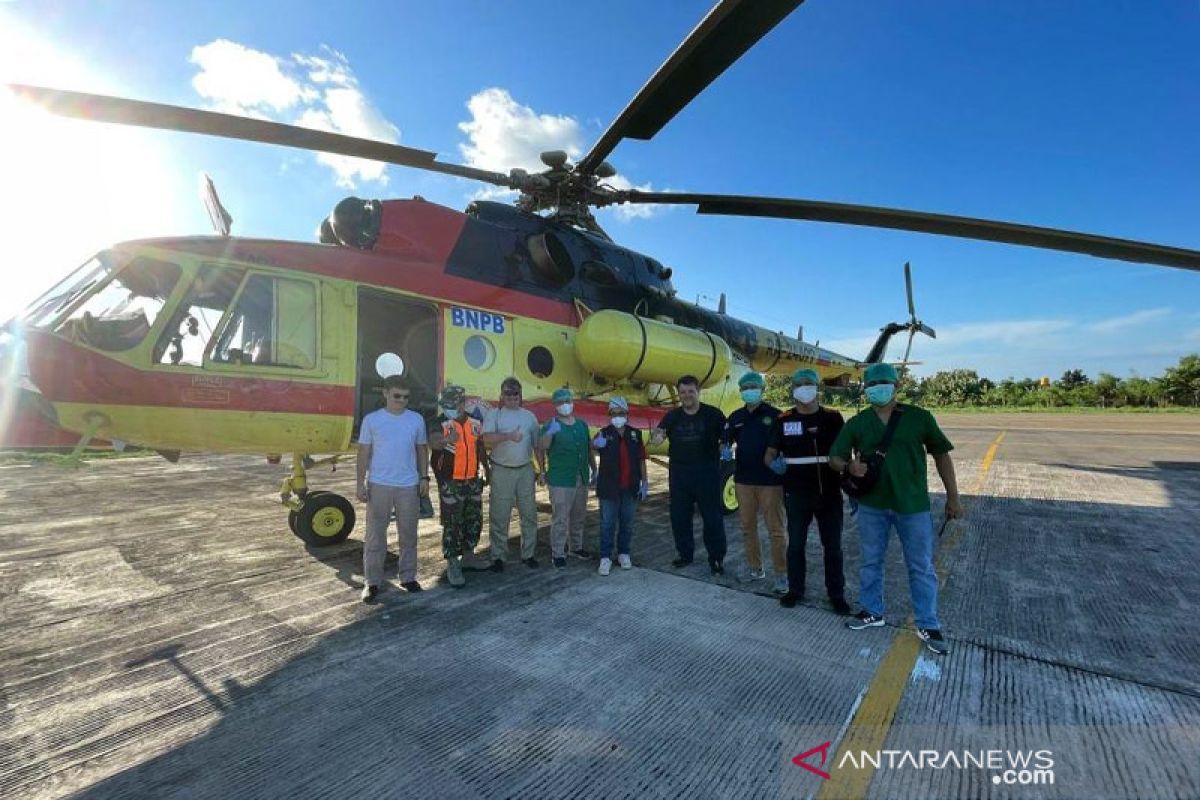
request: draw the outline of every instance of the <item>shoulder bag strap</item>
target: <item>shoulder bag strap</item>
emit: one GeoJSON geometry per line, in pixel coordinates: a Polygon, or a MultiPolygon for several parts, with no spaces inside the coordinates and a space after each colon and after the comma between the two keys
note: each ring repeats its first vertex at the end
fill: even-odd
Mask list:
{"type": "Polygon", "coordinates": [[[894,433],[897,427],[902,410],[902,406],[898,404],[893,410],[885,430],[884,436],[876,452],[882,456],[886,456],[887,451],[890,447],[894,433]]]}

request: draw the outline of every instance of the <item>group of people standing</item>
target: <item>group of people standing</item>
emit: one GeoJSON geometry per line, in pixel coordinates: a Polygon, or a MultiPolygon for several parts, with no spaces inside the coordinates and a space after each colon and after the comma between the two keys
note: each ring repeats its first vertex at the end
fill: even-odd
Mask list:
{"type": "MultiPolygon", "coordinates": [[[[872,364],[864,375],[869,406],[846,423],[840,413],[819,404],[820,378],[813,369],[800,369],[791,376],[793,407],[781,411],[762,400],[766,381],[758,372],[748,372],[738,381],[743,405],[727,418],[718,408],[701,402],[698,379],[684,375],[675,386],[680,405],[666,414],[648,436],[655,447],[668,440],[670,518],[679,569],[694,562],[693,514],[699,508],[707,561],[713,575],[723,575],[727,548],[722,509],[722,461],[735,460],[734,479],[747,564],[742,581],[766,578],[758,532],[760,516],[767,528],[775,591],[784,607],[793,607],[805,596],[807,532],[815,520],[823,549],[825,589],[833,610],[848,615],[842,554],[843,482],[878,472],[878,480],[855,501],[861,543],[860,610],[846,625],[855,630],[883,625],[883,567],[891,528],[895,527],[904,554],[918,635],[933,652],[947,652],[937,615],[937,578],[933,563],[934,537],[924,454],[931,454],[946,489],[946,519],[962,516],[950,450],[952,446],[928,411],[896,401],[897,372],[889,364],[872,364]]],[[[385,407],[364,417],[359,439],[358,498],[367,504],[367,531],[364,544],[364,603],[373,600],[381,587],[388,521],[394,512],[400,533],[400,577],[402,589],[420,591],[416,576],[416,531],[420,496],[428,496],[431,468],[439,488],[446,576],[451,586],[462,587],[468,570],[502,571],[508,559],[508,529],[514,504],[520,519],[521,562],[536,569],[536,485],[547,485],[552,503],[551,556],[555,568],[565,567],[567,557],[593,558],[582,546],[587,496],[594,487],[600,504],[600,575],[608,575],[614,564],[630,569],[635,505],[649,494],[643,431],[629,424],[629,404],[619,395],[608,400],[609,423],[592,436],[587,423],[576,416],[570,388],[553,392],[554,416],[543,424],[522,403],[522,385],[513,377],[502,382],[500,406],[485,413],[466,409],[466,391],[452,384],[441,391],[439,415],[429,432],[421,415],[407,409],[410,393],[403,379],[393,375],[384,381],[385,407]],[[487,558],[474,554],[481,534],[484,473],[490,484],[490,552],[487,558]]]]}

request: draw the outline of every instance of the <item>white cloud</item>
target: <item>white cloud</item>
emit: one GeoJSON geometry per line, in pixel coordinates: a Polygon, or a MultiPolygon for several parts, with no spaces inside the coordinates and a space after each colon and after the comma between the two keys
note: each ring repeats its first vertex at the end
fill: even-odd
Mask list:
{"type": "Polygon", "coordinates": [[[1172,309],[1165,307],[1146,309],[1129,314],[1111,318],[1087,325],[1086,330],[1097,333],[1111,333],[1136,327],[1148,322],[1168,316],[1172,313],[1172,309]]]}
{"type": "Polygon", "coordinates": [[[476,93],[466,103],[472,119],[459,123],[458,128],[468,136],[468,142],[458,145],[463,157],[469,166],[505,173],[514,168],[535,172],[544,170],[545,166],[540,159],[540,153],[549,150],[565,150],[572,160],[582,156],[581,138],[582,128],[573,117],[539,114],[530,107],[517,103],[506,89],[494,87],[476,93]]]}
{"type": "MultiPolygon", "coordinates": [[[[322,46],[320,55],[291,54],[287,57],[279,57],[224,39],[193,48],[191,59],[201,70],[192,80],[195,90],[218,110],[390,143],[399,142],[400,132],[370,101],[360,87],[346,57],[332,48],[322,46]]],[[[387,183],[386,164],[320,152],[317,161],[333,169],[337,185],[352,190],[359,180],[387,183]]]]}
{"type": "MultiPolygon", "coordinates": [[[[607,207],[619,220],[626,221],[636,218],[647,219],[664,213],[669,207],[664,205],[644,204],[621,204],[607,207]]],[[[603,181],[615,189],[624,191],[635,189],[639,191],[648,192],[655,191],[650,183],[635,185],[620,173],[603,181]]]]}
{"type": "Polygon", "coordinates": [[[956,345],[979,342],[990,343],[1000,343],[1008,345],[1023,344],[1037,337],[1046,337],[1063,331],[1071,327],[1072,323],[1067,320],[1014,320],[985,322],[946,326],[937,331],[939,342],[948,345],[956,345]]]}

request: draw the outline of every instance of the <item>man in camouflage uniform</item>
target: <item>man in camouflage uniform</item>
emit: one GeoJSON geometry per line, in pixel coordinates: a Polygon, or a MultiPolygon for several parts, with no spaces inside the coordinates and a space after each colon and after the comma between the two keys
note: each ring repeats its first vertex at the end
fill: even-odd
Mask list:
{"type": "Polygon", "coordinates": [[[483,479],[478,475],[481,463],[486,457],[481,437],[482,420],[477,411],[466,412],[466,391],[458,385],[446,385],[440,396],[441,413],[437,419],[438,429],[429,438],[434,449],[433,470],[438,481],[443,531],[443,554],[447,561],[447,579],[455,589],[466,585],[462,569],[484,569],[488,562],[476,562],[473,551],[481,535],[483,479]]]}

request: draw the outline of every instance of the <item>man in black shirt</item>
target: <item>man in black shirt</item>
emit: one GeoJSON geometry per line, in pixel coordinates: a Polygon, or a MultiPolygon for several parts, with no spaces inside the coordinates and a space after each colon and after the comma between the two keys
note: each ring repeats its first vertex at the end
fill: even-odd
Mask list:
{"type": "Polygon", "coordinates": [[[846,614],[850,610],[844,596],[845,585],[841,539],[843,520],[843,505],[839,476],[829,465],[830,448],[845,423],[839,412],[821,407],[817,401],[819,377],[813,369],[800,369],[792,375],[794,407],[780,414],[773,439],[763,459],[777,474],[783,474],[789,537],[787,552],[789,591],[779,600],[784,607],[794,607],[804,594],[806,571],[805,549],[809,527],[815,516],[824,553],[825,584],[832,607],[839,613],[846,614]]]}
{"type": "Polygon", "coordinates": [[[738,384],[741,397],[745,405],[730,414],[726,427],[725,442],[736,446],[735,487],[748,571],[739,578],[748,582],[765,578],[758,532],[759,515],[763,517],[769,534],[770,552],[775,580],[773,591],[781,595],[788,591],[785,556],[786,540],[783,501],[782,478],[764,462],[764,454],[774,437],[779,410],[762,400],[765,378],[759,372],[749,371],[740,378],[738,384]]]}
{"type": "Polygon", "coordinates": [[[678,556],[671,564],[677,568],[691,564],[694,556],[694,544],[692,518],[694,507],[698,505],[703,522],[703,535],[711,572],[715,575],[723,574],[723,560],[726,554],[726,540],[721,506],[720,445],[726,418],[718,408],[700,402],[698,379],[689,375],[679,379],[676,386],[682,407],[669,411],[656,427],[651,439],[652,444],[659,445],[668,437],[670,516],[678,556]]]}

